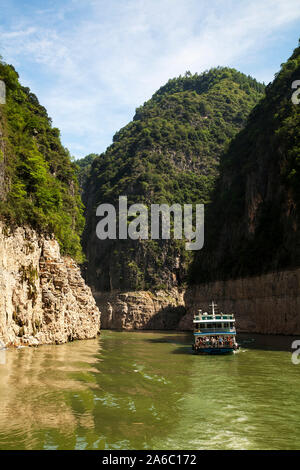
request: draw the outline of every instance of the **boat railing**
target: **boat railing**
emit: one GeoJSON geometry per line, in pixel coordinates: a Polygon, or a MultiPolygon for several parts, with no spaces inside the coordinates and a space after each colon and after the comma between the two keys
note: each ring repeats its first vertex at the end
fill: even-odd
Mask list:
{"type": "Polygon", "coordinates": [[[203,316],[195,315],[193,319],[195,323],[196,322],[199,322],[209,320],[219,321],[230,320],[234,320],[234,316],[229,314],[227,315],[217,315],[213,316],[211,315],[203,316]]]}

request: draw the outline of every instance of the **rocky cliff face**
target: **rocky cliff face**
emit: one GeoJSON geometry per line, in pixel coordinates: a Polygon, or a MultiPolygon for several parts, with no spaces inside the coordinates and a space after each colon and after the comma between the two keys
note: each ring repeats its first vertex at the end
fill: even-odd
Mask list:
{"type": "Polygon", "coordinates": [[[53,237],[41,235],[29,227],[19,227],[12,231],[0,221],[0,339],[7,345],[37,345],[47,343],[62,343],[76,339],[86,339],[95,337],[99,333],[100,325],[100,313],[90,290],[86,285],[75,262],[69,257],[61,257],[58,243],[53,237]]]}
{"type": "Polygon", "coordinates": [[[242,332],[294,335],[300,335],[300,269],[285,271],[269,273],[264,275],[225,281],[218,281],[199,285],[187,290],[185,296],[186,315],[182,318],[178,325],[178,329],[187,330],[192,328],[192,318],[199,308],[206,310],[213,299],[224,312],[235,312],[237,323],[237,331],[242,332]]]}
{"type": "Polygon", "coordinates": [[[176,329],[181,318],[185,315],[184,298],[184,291],[173,288],[168,291],[161,290],[156,292],[144,291],[121,292],[115,291],[107,293],[99,292],[94,293],[97,303],[101,311],[101,322],[103,328],[132,330],[133,329],[176,329]]]}
{"type": "Polygon", "coordinates": [[[206,228],[204,248],[196,254],[191,277],[195,283],[254,276],[270,272],[297,269],[300,265],[300,158],[300,104],[293,104],[292,97],[293,90],[292,85],[300,76],[300,47],[298,47],[290,58],[281,68],[275,79],[266,89],[266,95],[251,113],[245,127],[231,142],[227,152],[222,155],[220,166],[220,176],[217,182],[211,204],[206,210],[206,228]]]}
{"type": "Polygon", "coordinates": [[[201,284],[184,290],[172,289],[168,291],[158,291],[154,293],[148,291],[99,293],[94,294],[101,311],[101,323],[103,328],[128,330],[135,329],[174,329],[185,331],[193,329],[193,315],[200,309],[207,310],[212,300],[216,302],[222,311],[235,313],[238,332],[269,334],[300,335],[300,269],[286,271],[274,272],[258,276],[222,281],[201,284]]]}

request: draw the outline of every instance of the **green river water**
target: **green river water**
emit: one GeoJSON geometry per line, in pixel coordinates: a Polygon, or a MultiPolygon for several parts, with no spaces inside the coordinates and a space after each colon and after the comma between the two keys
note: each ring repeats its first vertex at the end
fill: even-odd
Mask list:
{"type": "Polygon", "coordinates": [[[238,353],[228,356],[194,356],[190,347],[192,334],[168,332],[122,332],[104,331],[97,340],[79,341],[59,346],[46,346],[1,352],[0,375],[0,449],[229,449],[300,449],[300,365],[294,365],[291,360],[291,338],[245,335],[241,337],[242,347],[238,353]]]}

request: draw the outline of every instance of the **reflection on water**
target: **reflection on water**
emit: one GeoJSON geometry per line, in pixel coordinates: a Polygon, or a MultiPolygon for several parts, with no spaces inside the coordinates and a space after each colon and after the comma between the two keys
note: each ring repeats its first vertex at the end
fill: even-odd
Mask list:
{"type": "Polygon", "coordinates": [[[0,364],[0,449],[243,449],[296,449],[300,447],[300,423],[299,419],[300,397],[299,383],[300,367],[292,364],[289,348],[292,339],[243,335],[240,339],[243,348],[237,354],[228,356],[193,356],[190,349],[191,335],[183,333],[161,332],[116,332],[104,331],[99,339],[72,343],[60,346],[47,346],[6,351],[4,364],[0,364]]]}

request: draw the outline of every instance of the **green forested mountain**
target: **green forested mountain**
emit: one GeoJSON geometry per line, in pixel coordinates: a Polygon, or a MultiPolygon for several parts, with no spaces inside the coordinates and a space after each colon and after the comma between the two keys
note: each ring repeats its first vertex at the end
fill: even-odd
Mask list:
{"type": "Polygon", "coordinates": [[[300,78],[300,47],[298,47],[276,76],[273,83],[266,88],[266,96],[252,112],[244,129],[233,139],[228,150],[221,156],[220,174],[213,197],[213,202],[207,212],[205,242],[203,250],[197,254],[191,274],[192,280],[196,282],[212,279],[222,279],[261,273],[274,270],[300,266],[300,104],[294,104],[291,99],[293,92],[292,83],[300,78]]]}
{"type": "Polygon", "coordinates": [[[177,286],[185,281],[187,268],[190,262],[191,253],[184,250],[182,241],[156,241],[152,240],[136,241],[127,240],[113,241],[107,240],[101,241],[96,238],[95,228],[98,221],[95,214],[96,208],[100,203],[117,203],[119,195],[128,195],[128,204],[137,203],[144,203],[148,205],[154,203],[209,203],[218,171],[219,157],[225,146],[243,126],[250,111],[264,94],[264,87],[255,80],[229,68],[215,68],[198,76],[188,73],[184,76],[171,80],[157,91],[149,101],[137,109],[133,121],[117,132],[110,147],[93,161],[83,196],[86,207],[86,227],[83,239],[84,247],[88,260],[88,280],[96,288],[102,290],[115,288],[134,289],[177,286]]]}
{"type": "Polygon", "coordinates": [[[63,252],[71,255],[79,261],[83,260],[80,242],[80,235],[84,225],[83,208],[80,198],[77,180],[75,173],[75,165],[71,162],[69,152],[61,145],[58,128],[52,128],[51,121],[44,107],[40,105],[38,99],[29,89],[20,85],[17,73],[12,66],[0,62],[0,80],[4,80],[6,87],[6,104],[0,105],[0,215],[11,225],[29,224],[36,229],[54,233],[59,241],[63,252]]]}

